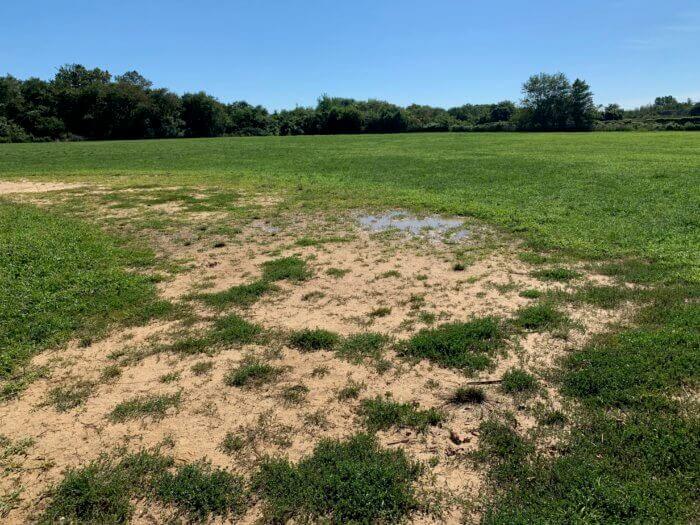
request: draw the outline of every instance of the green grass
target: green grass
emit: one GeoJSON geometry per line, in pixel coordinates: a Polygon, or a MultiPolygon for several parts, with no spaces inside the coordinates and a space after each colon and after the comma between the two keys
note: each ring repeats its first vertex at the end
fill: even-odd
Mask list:
{"type": "Polygon", "coordinates": [[[377,360],[382,357],[384,347],[388,344],[389,338],[382,334],[370,332],[364,332],[351,335],[346,338],[337,346],[335,351],[337,356],[341,358],[357,364],[368,358],[377,360]]]}
{"type": "Polygon", "coordinates": [[[541,248],[563,248],[579,256],[608,257],[650,257],[670,271],[698,277],[700,259],[697,214],[700,186],[697,176],[700,160],[694,155],[699,139],[694,133],[630,133],[466,134],[423,134],[344,136],[240,138],[1,145],[0,170],[4,178],[30,178],[88,180],[113,183],[209,186],[220,190],[241,188],[298,188],[298,198],[331,208],[376,205],[391,207],[409,206],[475,216],[494,222],[526,237],[541,248]]]}
{"type": "Polygon", "coordinates": [[[322,440],[311,455],[294,464],[285,459],[266,459],[253,479],[253,488],[263,498],[265,522],[284,523],[291,521],[296,523],[317,522],[338,524],[351,523],[394,523],[403,521],[410,513],[420,507],[414,484],[422,472],[422,466],[408,458],[402,450],[383,450],[373,436],[358,434],[344,441],[322,440]]]}
{"type": "Polygon", "coordinates": [[[175,510],[177,514],[187,517],[189,522],[206,522],[213,516],[227,518],[242,513],[247,506],[247,490],[241,478],[204,462],[190,463],[179,466],[172,472],[174,460],[157,452],[144,451],[124,455],[120,458],[103,456],[83,467],[68,470],[61,481],[49,492],[49,505],[39,519],[39,523],[50,524],[63,522],[74,523],[128,523],[134,515],[134,501],[156,501],[175,510]]]}
{"type": "Polygon", "coordinates": [[[512,322],[515,327],[525,330],[532,331],[536,331],[553,330],[564,326],[570,322],[569,318],[555,306],[549,303],[540,303],[520,308],[516,313],[512,322]]]}
{"type": "Polygon", "coordinates": [[[94,383],[87,381],[79,381],[69,385],[52,388],[47,395],[46,404],[51,405],[59,412],[65,412],[84,404],[93,392],[95,387],[94,383]]]}
{"type": "Polygon", "coordinates": [[[167,505],[173,505],[192,521],[201,521],[206,522],[212,515],[224,518],[241,514],[247,508],[247,491],[242,478],[222,469],[213,467],[208,463],[202,462],[179,466],[175,473],[165,472],[155,481],[155,494],[158,500],[167,505]]]}
{"type": "Polygon", "coordinates": [[[567,282],[581,276],[580,272],[565,268],[557,267],[555,268],[545,269],[534,271],[531,275],[543,281],[554,281],[567,282]]]}
{"type": "Polygon", "coordinates": [[[289,343],[292,347],[304,352],[310,352],[322,350],[331,350],[340,342],[340,336],[336,333],[321,329],[305,329],[291,334],[289,338],[289,343]]]}
{"type": "Polygon", "coordinates": [[[262,328],[243,319],[235,314],[232,314],[227,316],[219,318],[215,321],[210,337],[217,343],[226,345],[239,344],[249,344],[257,341],[262,333],[262,328]]]}
{"type": "Polygon", "coordinates": [[[259,280],[252,283],[234,286],[226,290],[220,292],[201,294],[197,297],[209,306],[222,309],[232,305],[247,307],[252,305],[260,299],[264,295],[275,289],[275,287],[265,280],[259,280]]]}
{"type": "Polygon", "coordinates": [[[284,280],[295,282],[308,280],[311,276],[311,271],[308,269],[305,261],[294,256],[277,259],[265,262],[262,266],[263,272],[263,280],[269,282],[284,280]]]}
{"type": "Polygon", "coordinates": [[[450,397],[450,402],[457,404],[482,404],[486,399],[486,395],[483,388],[472,386],[459,386],[450,397]]]}
{"type": "Polygon", "coordinates": [[[426,358],[443,366],[457,368],[469,371],[483,370],[491,364],[493,353],[502,348],[505,342],[505,334],[498,320],[490,317],[470,320],[465,323],[455,323],[445,324],[433,329],[423,329],[416,334],[400,348],[400,354],[416,358],[426,358]]]}
{"type": "Polygon", "coordinates": [[[506,393],[513,394],[532,393],[538,388],[538,382],[534,376],[520,369],[512,369],[505,372],[502,377],[500,386],[502,391],[506,393]]]}
{"type": "Polygon", "coordinates": [[[256,387],[273,381],[283,372],[280,368],[253,358],[249,358],[240,363],[238,367],[230,370],[224,377],[224,383],[229,386],[242,387],[256,387]]]}
{"type": "Polygon", "coordinates": [[[150,252],[121,245],[119,241],[102,233],[93,226],[42,211],[29,206],[10,204],[0,199],[0,319],[0,380],[9,379],[38,351],[63,343],[72,337],[98,336],[115,323],[142,323],[155,315],[161,315],[169,311],[169,305],[157,299],[154,286],[147,277],[126,270],[130,267],[143,268],[153,264],[154,260],[150,252]]]}
{"type": "Polygon", "coordinates": [[[420,432],[425,432],[429,427],[438,425],[445,420],[445,415],[440,411],[434,408],[424,410],[412,403],[401,403],[379,397],[363,400],[360,406],[359,413],[362,418],[367,429],[371,431],[386,430],[393,428],[410,428],[420,432]]]}
{"type": "Polygon", "coordinates": [[[167,410],[171,408],[177,408],[181,402],[181,392],[174,393],[176,394],[150,395],[139,396],[129,400],[120,403],[109,413],[109,419],[114,422],[124,422],[128,420],[142,418],[148,416],[154,419],[161,419],[166,416],[167,410]]]}

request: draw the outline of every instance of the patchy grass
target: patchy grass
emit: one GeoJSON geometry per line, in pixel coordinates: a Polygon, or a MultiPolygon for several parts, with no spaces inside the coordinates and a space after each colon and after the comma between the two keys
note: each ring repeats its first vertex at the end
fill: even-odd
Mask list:
{"type": "Polygon", "coordinates": [[[389,307],[377,307],[369,312],[368,316],[371,318],[378,318],[385,317],[391,314],[392,309],[389,307]]]}
{"type": "Polygon", "coordinates": [[[523,330],[536,331],[553,330],[568,325],[570,321],[567,315],[558,310],[553,304],[546,302],[524,307],[517,311],[512,323],[515,327],[523,330]]]}
{"type": "Polygon", "coordinates": [[[482,404],[486,399],[486,394],[483,388],[472,386],[459,386],[450,397],[450,402],[457,404],[482,404]]]}
{"type": "Polygon", "coordinates": [[[491,364],[491,355],[496,351],[503,348],[505,343],[505,334],[500,322],[492,317],[469,320],[465,323],[455,323],[445,324],[432,329],[423,329],[416,334],[405,344],[399,350],[402,355],[417,358],[426,358],[442,366],[463,369],[469,371],[483,370],[491,364]]]}
{"type": "Polygon", "coordinates": [[[224,291],[204,294],[200,294],[198,298],[207,305],[215,308],[222,309],[232,305],[243,307],[249,307],[259,300],[262,296],[276,289],[276,287],[266,280],[261,279],[252,283],[234,286],[224,291]]]}
{"type": "Polygon", "coordinates": [[[108,365],[103,369],[100,377],[104,381],[111,381],[118,378],[122,375],[122,371],[120,365],[108,365]]]}
{"type": "Polygon", "coordinates": [[[409,459],[402,450],[382,450],[373,436],[358,434],[345,441],[322,440],[315,448],[313,454],[303,459],[296,466],[285,459],[266,459],[253,479],[253,486],[264,502],[265,521],[277,523],[293,522],[366,523],[391,523],[401,521],[420,506],[413,485],[422,472],[422,467],[409,459]]]}
{"type": "Polygon", "coordinates": [[[354,334],[344,339],[336,348],[336,355],[341,358],[357,364],[361,363],[366,359],[379,359],[383,356],[383,351],[389,340],[388,337],[382,334],[371,332],[365,332],[354,334]]]}
{"type": "Polygon", "coordinates": [[[132,267],[147,268],[155,263],[150,251],[126,245],[115,238],[106,235],[93,226],[46,212],[30,206],[13,204],[0,200],[0,335],[0,379],[11,379],[33,354],[49,347],[61,344],[74,337],[99,336],[115,323],[140,324],[155,316],[170,313],[170,304],[157,299],[155,287],[147,277],[127,270],[132,267]]]}
{"type": "Polygon", "coordinates": [[[353,399],[358,399],[362,391],[366,389],[366,384],[362,382],[358,382],[354,380],[349,379],[346,385],[339,390],[337,395],[338,401],[347,401],[353,399]]]}
{"type": "Polygon", "coordinates": [[[180,373],[178,372],[170,372],[159,377],[159,382],[164,383],[170,383],[178,381],[180,378],[180,373]]]}
{"type": "Polygon", "coordinates": [[[626,287],[607,286],[587,285],[578,289],[574,293],[570,295],[569,300],[576,302],[588,304],[605,309],[612,309],[616,308],[623,302],[633,297],[634,292],[626,287]]]}
{"type": "Polygon", "coordinates": [[[419,409],[417,405],[412,403],[401,403],[379,397],[363,400],[360,406],[359,413],[363,420],[365,425],[370,431],[387,430],[393,427],[398,428],[410,428],[420,432],[426,432],[429,426],[436,426],[443,422],[446,416],[435,408],[424,410],[419,409]]]}
{"type": "Polygon", "coordinates": [[[218,448],[223,452],[228,455],[233,455],[239,452],[245,448],[247,443],[245,439],[241,435],[231,432],[227,432],[218,448]]]}
{"type": "Polygon", "coordinates": [[[296,282],[308,280],[312,275],[310,270],[308,269],[305,261],[297,257],[292,256],[273,260],[265,262],[262,266],[263,270],[263,280],[270,282],[285,280],[296,282]]]}
{"type": "Polygon", "coordinates": [[[561,267],[538,270],[531,273],[532,276],[543,281],[552,281],[567,282],[577,278],[581,277],[581,273],[573,270],[561,267]]]}
{"type": "Polygon", "coordinates": [[[389,270],[387,271],[382,273],[377,277],[380,278],[397,278],[401,276],[400,272],[397,270],[389,270]]]}
{"type": "Polygon", "coordinates": [[[118,404],[109,414],[109,419],[114,422],[124,422],[128,420],[142,418],[147,416],[157,420],[165,417],[167,412],[171,408],[177,408],[181,402],[181,392],[174,393],[176,394],[150,395],[139,396],[127,401],[118,404]]]}
{"type": "Polygon", "coordinates": [[[260,326],[253,324],[238,316],[233,314],[218,319],[215,321],[211,336],[214,341],[221,344],[248,344],[256,342],[262,333],[262,329],[260,326]]]}
{"type": "Polygon", "coordinates": [[[65,412],[84,404],[94,391],[95,387],[94,383],[90,381],[79,381],[69,385],[56,387],[48,392],[45,404],[53,406],[59,412],[65,412]]]}
{"type": "Polygon", "coordinates": [[[238,367],[231,370],[224,376],[224,383],[229,386],[242,387],[257,387],[273,381],[282,373],[282,369],[271,365],[254,358],[248,358],[241,363],[238,367]]]}
{"type": "Polygon", "coordinates": [[[324,244],[333,243],[341,243],[350,242],[352,239],[352,237],[347,237],[333,236],[331,237],[321,237],[317,238],[307,237],[303,237],[295,241],[295,245],[303,247],[309,247],[311,246],[316,247],[320,246],[324,244]]]}
{"type": "Polygon", "coordinates": [[[326,274],[335,278],[341,278],[347,274],[350,273],[350,269],[344,269],[332,267],[326,270],[326,274]]]}
{"type": "Polygon", "coordinates": [[[540,291],[535,289],[525,289],[527,290],[522,290],[519,294],[520,297],[531,299],[537,299],[539,298],[544,294],[540,291]]]}
{"type": "Polygon", "coordinates": [[[340,339],[339,335],[333,332],[321,329],[307,329],[295,332],[290,335],[289,342],[290,346],[304,352],[310,352],[322,350],[331,350],[339,343],[340,339]]]}
{"type": "Polygon", "coordinates": [[[134,500],[156,501],[174,508],[178,513],[196,521],[204,521],[213,516],[224,518],[242,513],[246,506],[247,494],[242,480],[238,477],[203,462],[181,465],[172,473],[173,459],[156,452],[142,452],[124,455],[120,460],[103,456],[84,467],[68,470],[61,481],[51,490],[49,504],[38,522],[47,524],[64,522],[77,523],[125,523],[130,521],[134,512],[134,500]]]}
{"type": "Polygon", "coordinates": [[[214,366],[214,361],[200,361],[191,366],[190,369],[195,376],[202,376],[210,373],[214,366]]]}
{"type": "Polygon", "coordinates": [[[306,385],[298,384],[287,387],[282,390],[281,397],[285,404],[290,405],[297,405],[303,402],[310,391],[306,385]]]}
{"type": "Polygon", "coordinates": [[[532,393],[538,388],[538,382],[534,376],[521,369],[512,369],[505,372],[502,377],[500,387],[503,392],[510,394],[532,393]]]}
{"type": "Polygon", "coordinates": [[[179,466],[174,473],[166,472],[162,473],[154,483],[154,490],[156,498],[166,505],[172,505],[193,521],[207,521],[212,515],[223,518],[242,514],[247,507],[247,493],[243,479],[225,470],[213,467],[209,463],[201,462],[179,466]]]}

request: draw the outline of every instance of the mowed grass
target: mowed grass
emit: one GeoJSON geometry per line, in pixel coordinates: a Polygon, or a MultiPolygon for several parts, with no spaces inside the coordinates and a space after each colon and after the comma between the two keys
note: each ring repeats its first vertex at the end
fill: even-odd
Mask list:
{"type": "Polygon", "coordinates": [[[3,177],[104,181],[114,184],[183,184],[223,188],[255,187],[269,190],[294,188],[299,199],[315,202],[318,206],[337,207],[372,205],[413,207],[480,217],[514,230],[540,246],[564,248],[577,255],[608,257],[634,256],[657,261],[672,270],[698,278],[700,234],[700,137],[699,133],[668,133],[436,134],[239,138],[82,143],[10,144],[0,146],[0,172],[3,177]]]}

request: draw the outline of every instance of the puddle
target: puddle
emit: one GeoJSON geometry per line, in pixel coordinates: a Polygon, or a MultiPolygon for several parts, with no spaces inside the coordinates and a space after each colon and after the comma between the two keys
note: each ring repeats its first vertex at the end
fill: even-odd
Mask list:
{"type": "Polygon", "coordinates": [[[357,218],[361,225],[373,232],[379,232],[391,230],[396,230],[416,236],[426,236],[448,241],[458,241],[469,237],[469,232],[464,226],[464,220],[454,218],[450,219],[437,216],[418,217],[402,211],[392,211],[379,215],[362,215],[357,218]]]}

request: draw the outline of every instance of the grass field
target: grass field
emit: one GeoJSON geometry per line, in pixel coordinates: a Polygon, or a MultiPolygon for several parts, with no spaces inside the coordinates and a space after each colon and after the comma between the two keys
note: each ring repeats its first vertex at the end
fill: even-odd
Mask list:
{"type": "Polygon", "coordinates": [[[0,365],[0,447],[0,514],[16,521],[43,520],[128,520],[146,508],[158,522],[165,517],[287,520],[525,523],[691,523],[698,512],[700,333],[700,135],[689,133],[514,134],[506,133],[244,138],[57,144],[0,145],[0,225],[0,365]],[[357,213],[395,209],[462,217],[471,235],[463,241],[362,230],[357,213]],[[59,446],[68,436],[80,442],[81,463],[59,446]],[[80,186],[32,186],[42,180],[80,186]]]}

